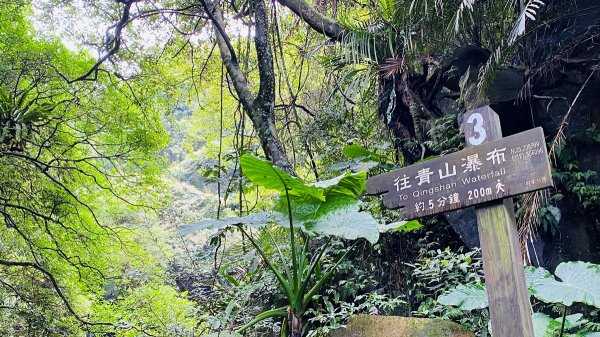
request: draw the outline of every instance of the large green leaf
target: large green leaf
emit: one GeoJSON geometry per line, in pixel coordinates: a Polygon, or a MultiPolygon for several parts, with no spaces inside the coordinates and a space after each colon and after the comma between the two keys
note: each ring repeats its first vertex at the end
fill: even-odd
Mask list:
{"type": "Polygon", "coordinates": [[[272,223],[276,223],[282,225],[287,225],[287,220],[280,214],[276,212],[259,212],[255,213],[252,213],[246,216],[240,217],[234,217],[218,220],[211,219],[199,221],[193,223],[181,225],[176,228],[178,232],[184,235],[192,234],[203,229],[220,229],[228,226],[240,224],[256,228],[272,223]]]}
{"type": "MultiPolygon", "coordinates": [[[[308,201],[304,198],[294,195],[290,195],[291,203],[293,211],[294,220],[302,222],[307,221],[314,221],[330,212],[353,205],[361,194],[364,193],[366,181],[366,173],[362,172],[355,174],[347,173],[326,181],[319,182],[313,185],[320,188],[323,192],[324,200],[312,200],[308,201]]],[[[287,213],[287,200],[282,193],[276,209],[284,213],[287,213]]]]}
{"type": "MultiPolygon", "coordinates": [[[[377,242],[379,236],[377,227],[378,223],[368,212],[361,211],[358,197],[365,191],[366,172],[354,174],[347,173],[326,181],[317,182],[313,185],[323,190],[324,201],[310,200],[294,195],[290,195],[290,200],[294,222],[304,227],[305,230],[316,234],[333,235],[347,239],[365,238],[371,242],[377,242]]],[[[275,209],[286,215],[288,208],[286,197],[282,194],[275,209]]]]}
{"type": "Polygon", "coordinates": [[[338,177],[339,179],[336,183],[325,187],[323,194],[325,198],[324,202],[319,203],[310,213],[302,214],[297,214],[299,220],[312,221],[318,221],[318,219],[329,214],[330,213],[356,204],[358,197],[365,192],[366,176],[366,172],[360,172],[362,173],[352,174],[348,173],[338,177]]]}
{"type": "MultiPolygon", "coordinates": [[[[448,294],[439,297],[438,300],[441,304],[458,306],[460,309],[468,311],[469,310],[486,308],[488,304],[485,286],[481,284],[475,285],[460,285],[448,294]]],[[[532,314],[532,318],[535,337],[553,337],[555,332],[561,328],[562,322],[562,317],[555,319],[545,314],[536,312],[532,314]]],[[[580,313],[566,316],[565,325],[565,330],[576,328],[587,322],[580,313]]],[[[576,335],[580,337],[589,335],[576,335]]]]}
{"type": "Polygon", "coordinates": [[[488,300],[486,290],[484,284],[471,284],[469,285],[460,285],[449,293],[438,297],[438,302],[444,305],[451,305],[456,306],[461,309],[467,311],[486,308],[488,307],[488,300]]]}
{"type": "MultiPolygon", "coordinates": [[[[321,201],[314,198],[308,198],[294,194],[290,194],[294,223],[301,225],[305,231],[320,235],[332,235],[348,239],[365,238],[371,242],[377,242],[379,235],[377,226],[378,222],[368,213],[360,210],[360,203],[356,198],[364,192],[366,175],[364,172],[357,174],[346,174],[330,180],[317,183],[313,185],[321,191],[325,200],[321,201]]],[[[278,203],[275,208],[278,212],[260,212],[241,217],[236,217],[219,220],[206,220],[180,226],[176,229],[183,234],[190,234],[202,229],[210,228],[217,229],[232,225],[243,224],[253,227],[259,227],[269,223],[275,223],[288,227],[287,212],[287,199],[282,192],[278,203]]]]}
{"type": "Polygon", "coordinates": [[[350,166],[349,169],[353,172],[357,172],[368,171],[373,168],[379,166],[390,165],[386,163],[380,163],[376,161],[361,161],[357,163],[350,166]]]}
{"type": "Polygon", "coordinates": [[[378,223],[368,212],[360,211],[360,202],[355,203],[343,208],[337,208],[320,217],[315,221],[305,222],[304,226],[307,231],[319,234],[332,235],[348,239],[364,238],[373,244],[377,242],[379,237],[379,232],[377,227],[378,223]]]}
{"type": "MultiPolygon", "coordinates": [[[[294,194],[290,194],[290,201],[292,208],[292,213],[294,221],[302,224],[306,222],[316,221],[329,213],[355,204],[359,196],[364,193],[365,188],[366,174],[365,172],[354,174],[346,173],[332,179],[313,184],[323,191],[324,200],[309,199],[294,194]]],[[[275,209],[287,215],[288,206],[286,197],[282,193],[275,209]]]]}
{"type": "Polygon", "coordinates": [[[533,296],[545,302],[552,303],[561,303],[567,306],[571,306],[575,302],[583,303],[600,308],[600,266],[593,264],[579,261],[561,263],[556,269],[555,274],[561,281],[556,280],[549,272],[542,268],[527,268],[525,271],[528,287],[533,296]]]}
{"type": "MultiPolygon", "coordinates": [[[[377,222],[369,213],[361,211],[358,197],[365,192],[366,173],[364,172],[354,174],[346,173],[332,179],[311,184],[305,184],[299,179],[293,177],[263,160],[250,156],[242,156],[241,163],[245,175],[254,183],[267,188],[281,191],[279,199],[274,209],[286,217],[288,216],[288,196],[284,193],[287,186],[293,222],[300,225],[307,231],[315,234],[332,235],[348,239],[365,238],[371,242],[377,242],[379,235],[377,227],[377,222]]],[[[271,222],[283,223],[280,218],[274,219],[270,217],[271,222]]],[[[223,220],[225,225],[231,221],[237,221],[241,219],[235,218],[231,220],[223,220]]]]}
{"type": "Polygon", "coordinates": [[[377,155],[374,153],[360,146],[354,145],[348,145],[343,147],[342,151],[348,158],[353,159],[360,159],[367,158],[377,160],[377,155]]]}
{"type": "MultiPolygon", "coordinates": [[[[569,315],[565,317],[565,330],[568,330],[576,328],[588,322],[588,320],[583,318],[583,314],[579,313],[569,315]]],[[[560,317],[554,320],[559,324],[562,324],[562,317],[560,317]]]]}
{"type": "Polygon", "coordinates": [[[533,285],[543,281],[548,278],[554,279],[553,278],[552,274],[545,269],[541,267],[538,268],[530,266],[526,266],[524,270],[526,281],[530,294],[534,292],[533,285]]]}
{"type": "Polygon", "coordinates": [[[243,155],[240,159],[240,164],[244,174],[249,180],[255,184],[266,188],[284,192],[287,188],[289,193],[309,200],[314,199],[324,201],[323,191],[315,186],[306,185],[300,178],[293,177],[280,169],[274,166],[269,162],[250,155],[243,155]]]}
{"type": "Polygon", "coordinates": [[[412,220],[408,221],[401,221],[388,224],[384,225],[378,225],[378,228],[381,233],[385,232],[393,230],[393,231],[408,232],[420,229],[423,225],[417,220],[412,220]]]}
{"type": "Polygon", "coordinates": [[[552,337],[554,332],[556,328],[560,328],[560,323],[558,323],[549,316],[545,314],[541,313],[533,313],[532,317],[534,332],[534,337],[552,337]]]}
{"type": "MultiPolygon", "coordinates": [[[[554,319],[549,316],[545,314],[535,312],[532,316],[535,337],[553,337],[555,334],[555,332],[560,330],[562,325],[562,317],[554,319]]],[[[566,331],[579,327],[589,321],[583,318],[583,314],[578,313],[578,314],[569,315],[565,317],[564,331],[566,331]]],[[[568,336],[577,336],[581,337],[587,335],[581,334],[577,334],[575,335],[565,335],[568,336]]]]}
{"type": "Polygon", "coordinates": [[[348,195],[356,198],[363,194],[365,190],[366,186],[366,172],[360,172],[355,174],[347,173],[343,174],[337,177],[327,180],[318,182],[311,185],[315,186],[325,188],[326,193],[331,193],[348,195]]]}
{"type": "Polygon", "coordinates": [[[348,145],[343,148],[343,153],[351,160],[338,163],[330,167],[329,170],[335,171],[348,170],[355,172],[367,171],[378,166],[383,169],[389,171],[399,168],[395,165],[382,161],[384,159],[379,155],[367,149],[357,145],[348,145]]]}

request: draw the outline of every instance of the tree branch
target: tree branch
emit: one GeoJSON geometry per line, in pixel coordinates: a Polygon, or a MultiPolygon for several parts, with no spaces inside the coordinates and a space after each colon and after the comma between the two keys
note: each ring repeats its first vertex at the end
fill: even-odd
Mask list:
{"type": "Polygon", "coordinates": [[[251,6],[254,12],[256,27],[254,39],[259,71],[259,90],[256,96],[252,94],[248,85],[246,76],[242,72],[234,51],[224,30],[224,16],[217,0],[200,0],[216,30],[215,37],[221,54],[221,58],[240,101],[245,111],[252,121],[255,129],[258,133],[265,156],[277,166],[288,172],[292,171],[282,146],[278,138],[274,118],[275,86],[275,78],[273,66],[273,58],[269,36],[269,25],[266,7],[264,0],[251,0],[251,6]]]}
{"type": "Polygon", "coordinates": [[[239,65],[235,52],[231,46],[230,39],[223,30],[224,24],[223,14],[218,4],[218,0],[211,0],[207,2],[204,0],[200,0],[207,13],[216,31],[215,35],[220,52],[222,61],[231,79],[236,92],[238,93],[239,99],[246,111],[252,111],[252,106],[254,102],[254,98],[247,84],[247,80],[242,71],[239,65]]]}
{"type": "Polygon", "coordinates": [[[111,47],[106,54],[99,58],[93,66],[84,74],[77,78],[73,80],[69,80],[68,83],[87,80],[96,80],[98,71],[100,66],[108,59],[113,55],[119,51],[121,43],[121,35],[123,27],[127,24],[130,16],[130,11],[132,4],[137,0],[130,0],[126,1],[118,1],[124,3],[124,9],[120,19],[117,23],[116,22],[114,36],[111,41],[107,41],[107,43],[113,43],[112,49],[111,47]],[[93,73],[95,75],[90,78],[93,73]]]}
{"type": "Polygon", "coordinates": [[[254,39],[258,62],[259,76],[260,82],[259,91],[253,105],[253,112],[251,118],[258,133],[261,141],[261,145],[265,153],[266,157],[272,161],[274,165],[289,173],[293,174],[293,170],[285,153],[285,151],[278,137],[275,122],[274,105],[275,107],[275,76],[272,51],[270,39],[269,23],[266,6],[264,0],[251,0],[251,6],[254,12],[255,24],[255,34],[254,39]]]}
{"type": "Polygon", "coordinates": [[[328,18],[311,7],[308,3],[303,0],[278,0],[280,4],[288,8],[309,25],[312,29],[336,41],[341,41],[348,33],[345,28],[332,19],[328,18]]]}
{"type": "Polygon", "coordinates": [[[76,313],[68,300],[60,288],[56,280],[52,274],[47,270],[36,263],[27,262],[15,261],[0,260],[0,265],[3,265],[11,267],[15,266],[33,268],[39,271],[45,275],[51,282],[53,287],[65,305],[68,311],[80,322],[87,325],[98,325],[115,326],[111,323],[103,322],[91,322],[86,320],[82,318],[76,313]]]}
{"type": "Polygon", "coordinates": [[[268,101],[272,104],[274,103],[275,95],[275,77],[273,63],[273,58],[270,40],[268,17],[264,0],[253,0],[252,4],[255,14],[255,34],[254,39],[257,56],[260,82],[259,91],[257,97],[257,101],[268,101]]]}
{"type": "Polygon", "coordinates": [[[218,35],[222,37],[225,44],[231,56],[231,60],[235,63],[238,63],[234,48],[231,44],[230,40],[224,30],[223,16],[220,10],[218,10],[218,6],[211,2],[211,7],[203,0],[199,0],[216,30],[218,31],[218,35]],[[215,13],[220,15],[220,17],[216,16],[215,13]]]}

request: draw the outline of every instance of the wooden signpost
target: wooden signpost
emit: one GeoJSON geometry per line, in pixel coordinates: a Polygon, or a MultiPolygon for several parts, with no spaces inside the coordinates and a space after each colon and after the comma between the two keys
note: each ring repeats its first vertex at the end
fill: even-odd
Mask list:
{"type": "Polygon", "coordinates": [[[367,182],[367,193],[376,195],[386,193],[382,201],[387,208],[399,209],[405,219],[412,219],[478,204],[476,211],[493,332],[495,337],[534,337],[529,300],[520,252],[512,196],[552,186],[550,166],[542,129],[537,128],[504,138],[502,136],[498,115],[488,106],[465,113],[463,125],[467,145],[467,149],[370,178],[367,182]]]}

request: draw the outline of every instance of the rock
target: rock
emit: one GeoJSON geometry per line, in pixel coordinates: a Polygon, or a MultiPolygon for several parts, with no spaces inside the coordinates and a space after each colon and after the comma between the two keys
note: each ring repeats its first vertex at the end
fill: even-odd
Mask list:
{"type": "Polygon", "coordinates": [[[331,337],[474,337],[473,333],[464,327],[456,323],[441,319],[419,318],[410,317],[358,315],[351,318],[350,322],[346,328],[333,331],[328,335],[331,337]]]}
{"type": "Polygon", "coordinates": [[[478,234],[477,221],[474,206],[466,208],[444,213],[445,218],[455,231],[463,242],[465,244],[471,249],[480,246],[480,243],[478,234]]]}
{"type": "Polygon", "coordinates": [[[525,78],[522,70],[511,68],[507,68],[503,69],[500,69],[496,72],[493,80],[489,88],[486,93],[490,101],[491,105],[504,102],[509,102],[512,104],[518,100],[525,84],[525,78]]]}
{"type": "Polygon", "coordinates": [[[453,91],[460,91],[459,84],[460,79],[470,66],[472,68],[477,68],[488,60],[490,53],[488,50],[474,46],[464,46],[456,49],[448,59],[444,60],[443,68],[444,76],[444,86],[453,91]]]}

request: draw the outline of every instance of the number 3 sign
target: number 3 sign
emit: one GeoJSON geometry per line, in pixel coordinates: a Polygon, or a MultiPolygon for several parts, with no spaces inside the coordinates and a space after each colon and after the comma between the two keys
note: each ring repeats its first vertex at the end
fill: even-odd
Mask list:
{"type": "Polygon", "coordinates": [[[499,129],[500,122],[497,114],[487,106],[466,113],[463,118],[464,124],[464,132],[467,143],[467,147],[479,146],[479,145],[501,138],[501,133],[499,129]]]}
{"type": "Polygon", "coordinates": [[[486,139],[487,135],[486,131],[483,127],[484,121],[482,114],[477,111],[469,116],[467,120],[467,124],[473,124],[473,130],[476,135],[469,137],[468,140],[469,144],[473,146],[481,145],[486,139]]]}

